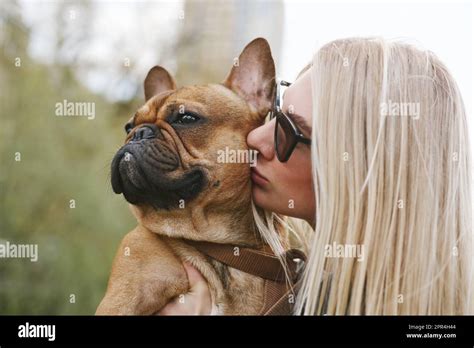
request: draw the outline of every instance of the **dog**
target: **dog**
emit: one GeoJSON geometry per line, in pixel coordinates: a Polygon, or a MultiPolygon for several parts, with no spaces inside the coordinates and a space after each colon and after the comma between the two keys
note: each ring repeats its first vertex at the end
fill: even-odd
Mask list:
{"type": "Polygon", "coordinates": [[[111,179],[114,192],[125,196],[139,225],[123,238],[114,260],[106,293],[95,313],[99,315],[154,315],[171,300],[188,292],[190,286],[182,262],[188,262],[199,270],[208,283],[212,302],[212,314],[239,315],[268,314],[277,302],[288,302],[285,291],[280,291],[280,296],[266,295],[272,289],[282,289],[285,282],[280,262],[264,244],[255,227],[251,204],[250,163],[220,163],[217,153],[225,149],[247,149],[246,138],[249,132],[263,123],[272,106],[275,90],[275,66],[269,45],[265,39],[257,38],[247,45],[232,66],[229,74],[223,83],[177,87],[173,78],[163,67],[155,66],[150,70],[144,82],[146,102],[124,126],[127,133],[125,143],[112,160],[111,179]],[[255,273],[249,264],[263,265],[255,273]]]}

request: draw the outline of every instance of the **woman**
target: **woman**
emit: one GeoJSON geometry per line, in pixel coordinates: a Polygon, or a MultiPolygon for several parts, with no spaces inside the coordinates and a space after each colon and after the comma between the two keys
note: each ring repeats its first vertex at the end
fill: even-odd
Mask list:
{"type": "MultiPolygon", "coordinates": [[[[312,62],[286,91],[283,100],[283,112],[248,135],[248,146],[259,151],[257,167],[252,174],[254,203],[265,210],[306,220],[314,229],[295,314],[440,314],[473,314],[473,255],[470,151],[463,103],[455,82],[446,68],[433,53],[400,43],[391,43],[378,39],[348,39],[331,42],[317,52],[312,62]]],[[[193,286],[186,307],[172,302],[162,311],[166,314],[210,313],[210,294],[197,270],[188,268],[193,286]]],[[[262,234],[277,249],[276,238],[267,220],[256,210],[256,219],[262,234]]]]}

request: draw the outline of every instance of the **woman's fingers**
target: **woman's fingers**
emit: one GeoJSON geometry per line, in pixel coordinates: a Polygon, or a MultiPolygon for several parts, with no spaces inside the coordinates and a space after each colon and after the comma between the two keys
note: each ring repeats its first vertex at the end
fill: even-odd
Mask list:
{"type": "Polygon", "coordinates": [[[183,265],[187,274],[190,288],[189,292],[186,294],[180,295],[167,304],[163,309],[158,312],[159,315],[206,315],[211,313],[212,306],[210,293],[208,285],[206,281],[199,271],[189,263],[185,262],[183,265]]]}
{"type": "Polygon", "coordinates": [[[211,310],[211,297],[209,289],[207,282],[199,271],[189,263],[185,262],[184,267],[186,271],[190,285],[190,289],[189,293],[185,295],[185,302],[187,297],[192,296],[190,300],[195,302],[193,306],[195,310],[193,314],[210,314],[211,310]]]}

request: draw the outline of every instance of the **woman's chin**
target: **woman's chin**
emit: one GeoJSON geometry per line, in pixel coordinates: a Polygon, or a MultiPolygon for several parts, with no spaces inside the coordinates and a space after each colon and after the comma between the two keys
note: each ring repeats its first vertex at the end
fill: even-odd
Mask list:
{"type": "Polygon", "coordinates": [[[253,185],[252,190],[252,195],[255,205],[265,210],[275,213],[279,214],[288,215],[289,211],[282,211],[281,200],[277,194],[272,194],[272,192],[267,190],[261,189],[263,188],[256,185],[253,185]]]}
{"type": "Polygon", "coordinates": [[[260,186],[253,184],[252,187],[252,197],[255,204],[257,206],[263,209],[268,210],[272,210],[273,207],[269,204],[271,201],[271,199],[269,199],[269,193],[264,190],[260,186]]]}

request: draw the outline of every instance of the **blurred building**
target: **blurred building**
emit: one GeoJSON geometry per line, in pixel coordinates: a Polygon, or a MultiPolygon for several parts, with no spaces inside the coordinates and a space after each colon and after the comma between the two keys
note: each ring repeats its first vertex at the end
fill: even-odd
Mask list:
{"type": "Polygon", "coordinates": [[[176,77],[179,85],[213,82],[221,82],[227,75],[233,63],[234,58],[238,57],[243,48],[252,40],[257,37],[263,37],[267,39],[272,49],[273,56],[278,67],[283,36],[284,14],[284,6],[281,0],[269,1],[234,0],[224,1],[200,0],[186,0],[184,6],[184,23],[175,49],[177,60],[177,70],[176,77]]]}

